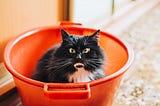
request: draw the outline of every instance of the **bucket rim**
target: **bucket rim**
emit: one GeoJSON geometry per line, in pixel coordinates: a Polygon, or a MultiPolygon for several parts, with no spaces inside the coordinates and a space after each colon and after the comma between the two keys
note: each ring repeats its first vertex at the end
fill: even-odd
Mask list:
{"type": "MultiPolygon", "coordinates": [[[[92,31],[90,30],[96,31],[96,29],[83,27],[79,26],[48,26],[44,26],[46,27],[41,27],[35,28],[25,32],[14,38],[9,42],[8,43],[5,48],[4,53],[4,63],[7,69],[12,75],[13,76],[25,82],[38,87],[45,87],[43,86],[47,83],[46,82],[42,82],[31,79],[22,75],[16,71],[13,67],[9,58],[10,57],[10,53],[15,44],[24,38],[29,36],[37,32],[49,29],[58,29],[60,30],[61,28],[68,29],[73,28],[89,30],[92,31]]],[[[59,84],[57,85],[65,84],[67,86],[76,86],[84,84],[84,85],[89,83],[91,87],[92,86],[93,86],[101,84],[105,82],[113,79],[120,76],[129,69],[134,60],[134,54],[133,50],[130,45],[118,37],[111,34],[107,32],[103,31],[100,32],[102,33],[108,37],[115,40],[116,41],[123,46],[126,50],[128,55],[128,59],[126,63],[118,70],[110,75],[104,77],[99,79],[88,82],[74,83],[49,83],[52,85],[59,84]]]]}

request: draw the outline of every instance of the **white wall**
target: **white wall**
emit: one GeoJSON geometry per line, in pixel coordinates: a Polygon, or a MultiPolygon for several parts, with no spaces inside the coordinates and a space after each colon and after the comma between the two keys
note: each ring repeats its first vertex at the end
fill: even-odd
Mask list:
{"type": "Polygon", "coordinates": [[[73,5],[73,13],[72,20],[75,22],[80,22],[84,24],[90,23],[91,22],[102,16],[106,15],[111,13],[111,1],[113,0],[74,0],[73,5]]]}

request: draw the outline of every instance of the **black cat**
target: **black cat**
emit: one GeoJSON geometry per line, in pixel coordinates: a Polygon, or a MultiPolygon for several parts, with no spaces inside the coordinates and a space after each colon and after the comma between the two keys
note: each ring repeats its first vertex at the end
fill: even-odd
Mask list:
{"type": "Polygon", "coordinates": [[[98,41],[100,30],[98,30],[93,34],[89,36],[78,36],[67,34],[69,33],[62,29],[61,31],[62,39],[63,40],[61,44],[56,46],[52,48],[44,54],[44,56],[40,59],[38,63],[35,71],[32,75],[31,78],[39,81],[46,82],[55,82],[59,83],[74,82],[86,82],[94,80],[101,78],[105,76],[105,74],[103,71],[103,66],[105,58],[104,55],[102,48],[98,45],[98,41]]]}

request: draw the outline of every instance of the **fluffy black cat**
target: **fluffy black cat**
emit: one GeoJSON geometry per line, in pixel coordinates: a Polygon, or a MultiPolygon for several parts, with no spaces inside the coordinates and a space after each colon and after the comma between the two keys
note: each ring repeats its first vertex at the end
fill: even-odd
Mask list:
{"type": "Polygon", "coordinates": [[[105,57],[102,48],[98,45],[98,41],[100,30],[98,30],[94,33],[92,35],[80,36],[70,35],[69,33],[62,29],[61,31],[62,39],[62,43],[52,48],[44,54],[44,56],[40,59],[34,72],[31,77],[33,79],[44,82],[55,82],[59,83],[76,82],[86,82],[94,80],[101,78],[105,76],[105,73],[103,72],[103,68],[105,57]]]}

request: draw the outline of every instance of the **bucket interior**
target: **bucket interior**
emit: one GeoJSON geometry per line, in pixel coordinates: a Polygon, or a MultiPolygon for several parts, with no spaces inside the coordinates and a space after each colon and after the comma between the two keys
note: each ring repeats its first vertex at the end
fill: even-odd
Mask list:
{"type": "MultiPolygon", "coordinates": [[[[30,77],[34,70],[38,61],[41,57],[48,49],[57,44],[61,42],[60,28],[56,27],[51,27],[49,28],[44,28],[30,31],[23,34],[14,41],[12,42],[13,44],[10,51],[9,58],[12,66],[17,72],[26,77],[30,77]]],[[[99,43],[100,45],[104,50],[106,58],[105,71],[107,75],[114,74],[112,73],[116,72],[123,67],[126,63],[128,59],[128,53],[126,48],[123,43],[111,35],[107,33],[103,32],[100,33],[100,38],[99,43]]],[[[64,29],[71,34],[85,35],[89,35],[95,32],[96,31],[92,29],[82,28],[68,28],[64,28],[64,29]]]]}

